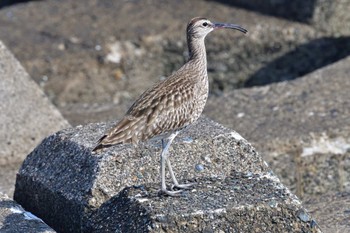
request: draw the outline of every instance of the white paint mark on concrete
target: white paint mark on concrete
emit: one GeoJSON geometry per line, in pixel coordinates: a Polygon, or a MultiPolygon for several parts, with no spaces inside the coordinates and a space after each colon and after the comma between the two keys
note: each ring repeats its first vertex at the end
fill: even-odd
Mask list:
{"type": "Polygon", "coordinates": [[[106,59],[108,61],[114,63],[120,63],[122,56],[122,49],[121,44],[120,42],[116,42],[110,45],[109,44],[109,48],[110,52],[107,54],[106,59]]]}
{"type": "Polygon", "coordinates": [[[201,210],[195,211],[189,215],[202,215],[215,214],[219,214],[226,213],[226,208],[218,208],[220,209],[208,210],[201,210]]]}
{"type": "Polygon", "coordinates": [[[345,140],[345,139],[341,137],[333,138],[329,138],[326,134],[322,134],[321,137],[311,142],[310,146],[306,147],[304,147],[301,156],[303,157],[313,155],[317,153],[322,154],[345,154],[350,148],[350,143],[345,140]]]}
{"type": "Polygon", "coordinates": [[[33,214],[29,212],[24,212],[24,218],[27,220],[34,220],[42,222],[44,221],[42,220],[33,214]]]}
{"type": "Polygon", "coordinates": [[[234,131],[233,131],[229,134],[231,134],[231,136],[237,140],[245,140],[240,134],[234,131]]]}
{"type": "Polygon", "coordinates": [[[276,111],[280,109],[278,108],[280,107],[276,106],[271,109],[274,111],[276,111]]]}
{"type": "Polygon", "coordinates": [[[144,50],[140,48],[137,48],[134,44],[129,41],[125,41],[121,42],[119,41],[115,41],[117,42],[112,43],[106,46],[109,48],[109,52],[106,56],[106,61],[119,64],[123,58],[127,57],[131,58],[135,57],[139,57],[143,55],[144,54],[144,50]]]}
{"type": "Polygon", "coordinates": [[[10,210],[12,213],[17,214],[23,214],[21,213],[25,212],[20,209],[16,207],[11,207],[10,210]]]}
{"type": "MultiPolygon", "coordinates": [[[[225,214],[227,212],[226,209],[227,208],[217,208],[219,209],[207,210],[200,210],[194,211],[190,213],[186,214],[182,214],[180,215],[184,217],[191,216],[202,215],[219,214],[225,214]]],[[[161,218],[166,216],[162,214],[159,214],[154,217],[158,218],[160,217],[161,218]]]]}
{"type": "Polygon", "coordinates": [[[137,200],[141,203],[149,201],[149,199],[147,198],[137,198],[137,200]]]}
{"type": "Polygon", "coordinates": [[[12,213],[17,214],[23,214],[24,218],[27,220],[34,220],[42,222],[44,221],[42,220],[33,214],[29,212],[21,210],[20,208],[16,207],[11,207],[10,210],[12,213]]]}
{"type": "Polygon", "coordinates": [[[241,118],[245,116],[245,113],[241,112],[237,114],[237,118],[241,118]]]}

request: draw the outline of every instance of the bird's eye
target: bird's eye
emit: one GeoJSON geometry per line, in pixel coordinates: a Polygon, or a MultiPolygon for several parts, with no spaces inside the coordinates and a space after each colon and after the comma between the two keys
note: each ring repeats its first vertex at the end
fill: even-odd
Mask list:
{"type": "Polygon", "coordinates": [[[202,24],[204,27],[208,26],[208,24],[209,23],[205,22],[202,24]]]}

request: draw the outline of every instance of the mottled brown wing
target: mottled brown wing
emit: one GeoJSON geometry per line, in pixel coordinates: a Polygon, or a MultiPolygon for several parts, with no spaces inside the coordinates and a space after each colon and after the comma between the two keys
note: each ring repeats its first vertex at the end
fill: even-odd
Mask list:
{"type": "Polygon", "coordinates": [[[122,120],[100,139],[97,146],[94,150],[96,150],[102,147],[123,143],[137,143],[167,132],[181,128],[191,123],[191,117],[195,104],[193,100],[194,94],[194,86],[191,81],[185,82],[180,78],[174,78],[170,77],[144,92],[130,108],[122,120]]]}

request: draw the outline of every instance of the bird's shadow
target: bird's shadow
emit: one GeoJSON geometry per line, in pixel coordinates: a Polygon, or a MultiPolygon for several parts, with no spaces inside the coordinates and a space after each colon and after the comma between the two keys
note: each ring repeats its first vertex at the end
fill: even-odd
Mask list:
{"type": "Polygon", "coordinates": [[[289,52],[269,63],[267,65],[260,69],[247,79],[244,85],[246,87],[266,85],[270,83],[278,82],[296,79],[313,71],[342,59],[350,54],[350,37],[341,37],[337,38],[325,37],[310,41],[297,47],[297,48],[289,52]]]}

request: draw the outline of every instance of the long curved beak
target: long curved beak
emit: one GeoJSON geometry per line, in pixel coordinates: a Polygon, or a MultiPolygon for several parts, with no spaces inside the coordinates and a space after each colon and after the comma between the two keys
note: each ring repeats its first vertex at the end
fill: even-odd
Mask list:
{"type": "Polygon", "coordinates": [[[234,24],[222,23],[213,23],[214,25],[214,29],[217,29],[226,28],[238,30],[244,33],[247,33],[247,30],[239,25],[234,24]]]}

